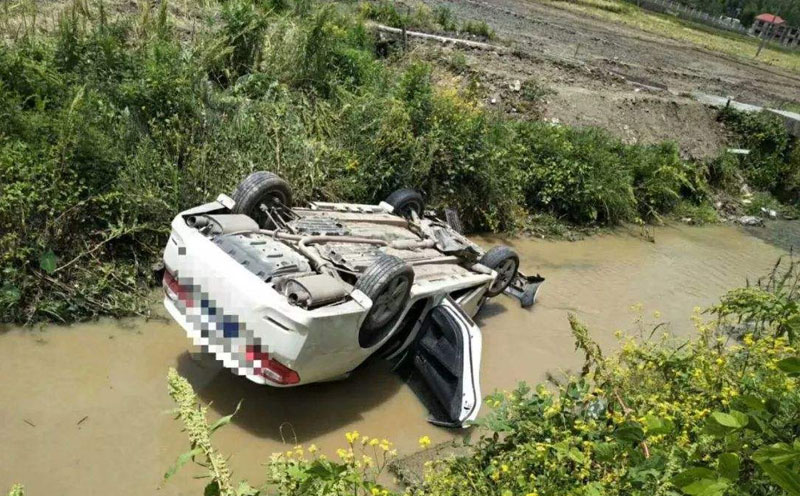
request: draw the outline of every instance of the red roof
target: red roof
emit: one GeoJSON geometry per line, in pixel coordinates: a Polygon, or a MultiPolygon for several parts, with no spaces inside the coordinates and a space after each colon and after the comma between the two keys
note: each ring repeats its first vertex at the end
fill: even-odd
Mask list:
{"type": "Polygon", "coordinates": [[[786,21],[782,18],[773,14],[767,13],[762,13],[756,17],[756,19],[765,22],[775,24],[782,24],[786,21]]]}

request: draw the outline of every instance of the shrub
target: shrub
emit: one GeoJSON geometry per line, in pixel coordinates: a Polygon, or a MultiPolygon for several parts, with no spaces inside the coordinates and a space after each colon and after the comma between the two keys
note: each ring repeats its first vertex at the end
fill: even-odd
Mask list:
{"type": "Polygon", "coordinates": [[[800,190],[800,170],[796,167],[798,163],[797,141],[788,134],[781,118],[768,112],[755,113],[745,113],[725,108],[720,114],[720,119],[736,133],[739,147],[749,149],[750,153],[742,157],[742,169],[746,179],[752,188],[769,192],[784,201],[797,201],[800,190]]]}
{"type": "Polygon", "coordinates": [[[495,33],[488,25],[485,21],[476,21],[468,20],[462,24],[461,31],[467,33],[482,37],[490,40],[495,38],[495,33]]]}
{"type": "Polygon", "coordinates": [[[637,200],[637,207],[640,217],[647,219],[659,218],[660,214],[669,213],[675,208],[683,197],[688,196],[694,190],[690,181],[688,164],[680,159],[677,146],[673,143],[666,143],[659,145],[635,147],[627,147],[625,151],[623,161],[630,168],[633,180],[634,194],[637,200]]]}
{"type": "Polygon", "coordinates": [[[706,177],[708,184],[716,189],[726,192],[733,193],[738,193],[742,182],[742,178],[740,168],[740,156],[728,153],[723,153],[708,162],[706,166],[706,177]]]}
{"type": "Polygon", "coordinates": [[[699,204],[695,204],[684,200],[679,203],[675,209],[674,215],[681,219],[690,219],[691,224],[698,225],[711,224],[719,222],[719,215],[713,205],[707,202],[703,202],[699,204]]]}
{"type": "MultiPolygon", "coordinates": [[[[486,399],[493,411],[479,421],[485,432],[469,457],[441,461],[429,472],[420,494],[561,494],[614,495],[677,494],[700,495],[746,494],[750,495],[797,494],[800,464],[800,419],[796,414],[800,405],[800,359],[797,348],[797,335],[789,332],[799,315],[796,305],[797,270],[794,266],[776,271],[758,287],[731,292],[714,311],[721,320],[705,322],[696,314],[697,336],[689,340],[675,340],[666,333],[661,339],[622,337],[622,350],[605,358],[583,325],[571,317],[570,321],[577,346],[587,357],[581,376],[560,384],[556,395],[546,386],[531,388],[522,384],[513,392],[497,393],[486,399]],[[738,342],[728,343],[730,329],[744,329],[738,342]]],[[[640,336],[653,336],[662,324],[647,329],[641,320],[640,336]]]]}
{"type": "Polygon", "coordinates": [[[433,12],[434,17],[436,21],[443,30],[448,31],[457,31],[457,22],[455,17],[450,8],[446,6],[440,5],[435,8],[433,12]]]}
{"type": "Polygon", "coordinates": [[[526,123],[520,127],[520,141],[526,147],[523,169],[525,176],[525,196],[527,205],[533,209],[545,209],[572,222],[610,224],[634,219],[636,203],[630,173],[622,161],[622,145],[610,139],[604,132],[593,129],[572,129],[565,127],[556,127],[540,123],[526,123]]]}
{"type": "Polygon", "coordinates": [[[232,0],[225,3],[222,8],[221,17],[223,25],[221,31],[215,34],[214,44],[219,53],[215,55],[216,60],[209,69],[210,75],[215,81],[224,86],[231,84],[239,78],[253,71],[258,64],[267,23],[266,15],[258,8],[254,2],[247,0],[232,0]]]}

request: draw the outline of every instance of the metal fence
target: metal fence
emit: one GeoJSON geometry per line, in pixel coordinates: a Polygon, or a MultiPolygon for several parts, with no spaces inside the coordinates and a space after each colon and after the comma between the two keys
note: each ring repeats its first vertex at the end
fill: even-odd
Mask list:
{"type": "Polygon", "coordinates": [[[701,23],[718,28],[743,34],[747,34],[748,30],[741,25],[738,19],[722,16],[715,16],[699,10],[695,8],[686,6],[676,2],[668,0],[626,0],[646,9],[677,16],[684,19],[701,23]]]}

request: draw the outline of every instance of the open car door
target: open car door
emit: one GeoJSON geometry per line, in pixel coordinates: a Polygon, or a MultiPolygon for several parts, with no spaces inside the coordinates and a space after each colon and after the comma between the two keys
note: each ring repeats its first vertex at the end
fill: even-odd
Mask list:
{"type": "Polygon", "coordinates": [[[429,421],[436,425],[460,428],[477,417],[481,404],[481,393],[479,379],[482,339],[480,329],[449,296],[429,311],[422,323],[414,343],[410,346],[403,362],[409,384],[430,411],[429,421]]]}

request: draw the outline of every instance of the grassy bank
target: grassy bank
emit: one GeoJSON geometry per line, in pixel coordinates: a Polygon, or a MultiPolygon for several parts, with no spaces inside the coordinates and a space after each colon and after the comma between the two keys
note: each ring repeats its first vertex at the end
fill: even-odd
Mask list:
{"type": "MultiPolygon", "coordinates": [[[[580,12],[611,21],[631,26],[644,31],[676,40],[685,41],[709,50],[734,56],[746,60],[753,60],[761,40],[736,33],[721,30],[683,20],[677,17],[645,10],[623,0],[580,0],[576,1],[554,0],[543,0],[557,7],[580,12]]],[[[763,50],[757,60],[772,65],[800,73],[800,52],[769,43],[763,50]]]]}
{"type": "MultiPolygon", "coordinates": [[[[366,19],[386,19],[395,14],[386,4],[318,4],[307,1],[234,0],[202,3],[192,9],[183,4],[140,2],[138,11],[112,10],[102,3],[75,0],[49,17],[51,29],[40,29],[33,12],[5,24],[0,69],[0,321],[61,321],[146,312],[146,293],[151,280],[150,264],[159,258],[172,215],[228,191],[253,170],[272,170],[290,181],[300,202],[311,198],[376,203],[400,186],[423,189],[431,205],[457,208],[470,231],[515,231],[533,215],[585,226],[612,226],[622,222],[649,222],[680,210],[706,209],[713,191],[733,185],[740,166],[724,160],[710,164],[684,162],[673,144],[627,146],[597,129],[578,129],[527,120],[513,120],[483,108],[472,94],[432,83],[430,66],[403,52],[399,44],[377,38],[365,24],[366,19]]],[[[444,12],[405,12],[405,16],[442,27],[466,26],[470,20],[455,20],[444,12]]],[[[782,167],[756,165],[766,187],[782,187],[782,167]]],[[[797,160],[794,144],[784,139],[782,153],[769,155],[769,160],[797,160]]]]}

